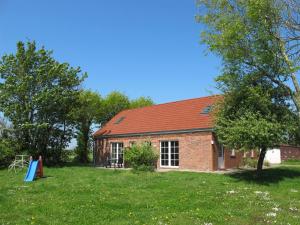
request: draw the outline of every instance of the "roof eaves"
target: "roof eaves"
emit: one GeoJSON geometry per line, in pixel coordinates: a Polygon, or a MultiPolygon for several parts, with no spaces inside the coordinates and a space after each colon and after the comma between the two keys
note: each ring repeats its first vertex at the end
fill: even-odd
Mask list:
{"type": "Polygon", "coordinates": [[[213,132],[214,129],[212,128],[193,128],[195,129],[177,130],[164,131],[146,132],[134,133],[120,134],[104,135],[106,134],[100,135],[102,134],[93,136],[95,139],[100,138],[107,138],[122,137],[126,137],[141,136],[150,135],[148,136],[155,135],[172,134],[180,134],[198,132],[213,132]]]}

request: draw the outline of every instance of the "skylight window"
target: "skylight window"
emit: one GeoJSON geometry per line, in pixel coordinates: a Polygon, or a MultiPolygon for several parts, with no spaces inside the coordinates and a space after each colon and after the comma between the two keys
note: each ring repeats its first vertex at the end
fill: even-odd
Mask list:
{"type": "Polygon", "coordinates": [[[116,120],[114,124],[119,124],[125,119],[124,115],[123,117],[120,117],[120,118],[116,120]]]}
{"type": "Polygon", "coordinates": [[[210,105],[206,107],[205,107],[201,113],[202,114],[209,114],[212,110],[212,106],[210,105]]]}

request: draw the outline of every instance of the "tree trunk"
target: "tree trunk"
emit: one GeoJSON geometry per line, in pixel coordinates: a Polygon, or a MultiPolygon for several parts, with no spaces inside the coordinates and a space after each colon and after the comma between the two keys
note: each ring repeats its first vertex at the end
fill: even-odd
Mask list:
{"type": "Polygon", "coordinates": [[[83,137],[83,147],[82,152],[83,150],[82,154],[83,156],[82,160],[82,163],[88,163],[88,152],[89,132],[84,132],[83,137]]]}
{"type": "MultiPolygon", "coordinates": [[[[294,91],[290,89],[287,85],[283,84],[284,86],[288,87],[290,93],[293,101],[297,109],[298,115],[299,118],[300,116],[300,87],[299,83],[297,79],[296,73],[291,73],[290,76],[295,90],[294,91]]],[[[289,57],[286,50],[285,45],[283,40],[276,35],[277,40],[278,39],[280,46],[281,52],[290,70],[293,71],[294,68],[292,62],[289,57]]]]}
{"type": "Polygon", "coordinates": [[[264,159],[267,151],[267,148],[266,147],[262,147],[260,153],[258,162],[257,167],[257,174],[260,175],[261,173],[262,172],[264,159]]]}
{"type": "Polygon", "coordinates": [[[300,86],[297,79],[296,74],[293,74],[291,75],[292,81],[294,85],[295,90],[292,97],[297,109],[299,117],[300,117],[300,86]]]}

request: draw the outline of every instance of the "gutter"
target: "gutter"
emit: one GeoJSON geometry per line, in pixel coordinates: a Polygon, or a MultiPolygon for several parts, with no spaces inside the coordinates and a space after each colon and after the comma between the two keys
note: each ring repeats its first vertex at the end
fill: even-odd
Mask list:
{"type": "Polygon", "coordinates": [[[165,131],[148,132],[138,133],[118,134],[110,135],[102,135],[94,136],[94,139],[113,138],[122,137],[131,137],[144,136],[148,135],[149,136],[158,135],[175,134],[181,134],[199,132],[212,132],[215,130],[212,128],[196,128],[194,129],[179,130],[165,131]]]}

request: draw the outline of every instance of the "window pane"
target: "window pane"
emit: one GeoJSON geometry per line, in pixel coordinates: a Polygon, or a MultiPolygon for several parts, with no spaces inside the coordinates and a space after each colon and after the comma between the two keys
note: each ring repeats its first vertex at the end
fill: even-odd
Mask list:
{"type": "Polygon", "coordinates": [[[169,165],[168,148],[168,142],[166,141],[162,142],[161,143],[161,165],[163,166],[167,166],[169,165]]]}
{"type": "Polygon", "coordinates": [[[123,163],[118,161],[120,160],[123,160],[123,143],[111,143],[111,162],[114,163],[123,163]]]}
{"type": "Polygon", "coordinates": [[[117,158],[117,143],[112,143],[111,146],[111,157],[112,163],[115,163],[117,158]]]}
{"type": "Polygon", "coordinates": [[[168,166],[168,160],[162,160],[161,163],[162,166],[168,166]]]}
{"type": "Polygon", "coordinates": [[[174,162],[174,166],[179,166],[179,160],[175,160],[174,162]]]}
{"type": "Polygon", "coordinates": [[[162,141],[161,144],[161,165],[164,166],[179,166],[179,142],[177,141],[162,141]]]}
{"type": "Polygon", "coordinates": [[[118,145],[118,156],[117,161],[118,159],[117,163],[123,163],[123,143],[117,143],[118,145]]]}
{"type": "Polygon", "coordinates": [[[179,145],[178,141],[171,141],[171,147],[170,151],[171,157],[171,166],[179,166],[179,145]]]}

